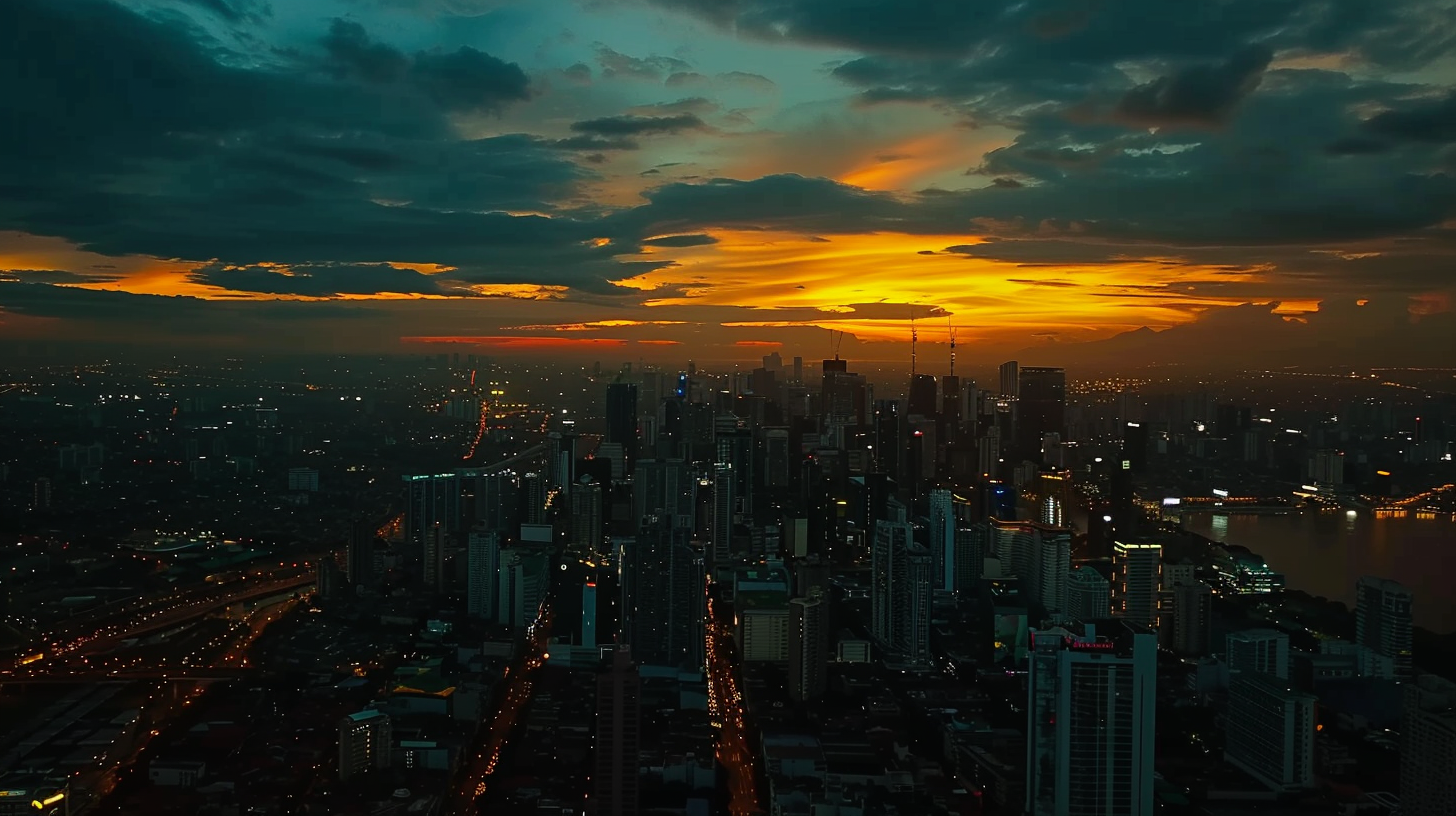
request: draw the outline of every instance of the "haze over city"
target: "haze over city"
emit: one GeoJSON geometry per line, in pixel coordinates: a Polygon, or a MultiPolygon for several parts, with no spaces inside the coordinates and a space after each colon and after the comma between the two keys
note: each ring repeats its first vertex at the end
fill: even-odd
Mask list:
{"type": "Polygon", "coordinates": [[[1452,816],[1456,810],[1456,95],[1455,0],[0,0],[0,816],[1452,816]]]}

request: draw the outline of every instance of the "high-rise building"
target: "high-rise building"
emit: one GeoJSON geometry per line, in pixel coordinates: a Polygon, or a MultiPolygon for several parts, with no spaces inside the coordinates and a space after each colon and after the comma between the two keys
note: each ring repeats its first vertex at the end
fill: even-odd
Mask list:
{"type": "Polygon", "coordinates": [[[934,375],[920,374],[915,374],[910,381],[907,408],[907,414],[928,417],[934,416],[938,413],[937,409],[938,395],[938,383],[934,375]]]}
{"type": "Polygon", "coordinates": [[[548,557],[542,553],[511,549],[502,552],[497,585],[495,622],[519,630],[523,629],[535,621],[548,588],[547,583],[550,579],[548,557]]]}
{"type": "Polygon", "coordinates": [[[608,385],[606,395],[605,415],[606,423],[605,441],[620,445],[629,468],[636,461],[638,448],[638,386],[634,383],[616,382],[608,385]]]}
{"type": "Polygon", "coordinates": [[[1135,543],[1119,541],[1114,542],[1112,582],[1114,615],[1147,627],[1154,627],[1157,623],[1161,577],[1161,546],[1154,543],[1135,543]]]}
{"type": "Polygon", "coordinates": [[[609,667],[597,677],[596,753],[593,800],[589,811],[597,816],[636,816],[639,812],[640,720],[640,677],[629,646],[617,646],[612,652],[609,667]]]}
{"type": "Polygon", "coordinates": [[[1310,456],[1306,466],[1305,476],[1315,484],[1320,485],[1338,486],[1344,484],[1344,452],[1336,450],[1323,449],[1314,451],[1310,456]]]}
{"type": "Polygon", "coordinates": [[[807,597],[796,598],[790,601],[788,673],[790,697],[797,702],[811,702],[819,700],[825,692],[829,642],[828,602],[819,588],[815,586],[807,597]]]}
{"type": "Polygon", "coordinates": [[[1068,599],[1065,616],[1077,621],[1086,622],[1109,618],[1111,609],[1111,587],[1106,578],[1096,570],[1087,566],[1079,566],[1071,571],[1068,576],[1068,599]]]}
{"type": "MultiPolygon", "coordinates": [[[[653,514],[666,514],[672,526],[691,532],[694,526],[696,513],[696,494],[697,482],[688,463],[681,459],[640,459],[633,470],[633,488],[634,518],[640,519],[653,514]]],[[[643,656],[639,651],[635,655],[641,661],[643,656]]]]}
{"type": "Polygon", "coordinates": [[[668,516],[654,514],[643,517],[635,537],[624,542],[619,559],[623,641],[631,645],[635,659],[642,665],[702,670],[705,644],[705,581],[704,560],[701,547],[690,540],[686,529],[674,525],[668,516]]]}
{"type": "Polygon", "coordinates": [[[476,529],[469,534],[467,545],[467,611],[470,616],[489,620],[494,618],[496,611],[496,596],[499,582],[500,562],[500,532],[476,529]]]}
{"type": "Polygon", "coordinates": [[[757,662],[769,662],[785,665],[790,660],[791,626],[789,577],[781,562],[772,561],[767,564],[741,568],[735,571],[734,586],[735,638],[741,660],[746,663],[757,662]]]}
{"type": "Polygon", "coordinates": [[[1400,812],[1405,816],[1448,816],[1456,812],[1456,683],[1430,674],[1424,674],[1403,685],[1400,761],[1400,812]]]}
{"type": "Polygon", "coordinates": [[[1260,673],[1271,675],[1282,680],[1289,679],[1289,639],[1287,634],[1273,629],[1251,629],[1228,634],[1226,640],[1226,661],[1230,671],[1247,674],[1260,673]]]}
{"type": "Polygon", "coordinates": [[[894,502],[892,509],[893,520],[877,520],[872,552],[871,593],[872,610],[871,633],[900,662],[911,665],[922,665],[928,662],[932,574],[931,555],[925,548],[913,542],[911,526],[904,519],[904,509],[894,502]]]}
{"type": "Polygon", "coordinates": [[[1207,653],[1210,647],[1212,612],[1212,591],[1208,584],[1196,582],[1176,584],[1171,591],[1173,619],[1172,649],[1177,653],[1186,656],[1201,656],[1207,653]]]}
{"type": "Polygon", "coordinates": [[[1061,629],[1033,633],[1028,678],[1028,711],[1026,813],[1032,816],[1151,816],[1153,811],[1156,639],[1152,634],[1122,633],[1121,642],[1074,635],[1061,629]]]}
{"type": "Polygon", "coordinates": [[[1365,575],[1357,581],[1356,614],[1356,638],[1355,642],[1391,659],[1398,678],[1409,678],[1412,671],[1413,619],[1412,614],[1413,592],[1396,581],[1365,575]]]}
{"type": "Polygon", "coordinates": [[[959,595],[974,593],[983,574],[984,561],[988,551],[989,528],[983,524],[958,525],[955,534],[954,582],[954,591],[959,595]]]}
{"type": "Polygon", "coordinates": [[[1002,363],[999,369],[999,396],[1006,399],[1017,399],[1020,384],[1018,363],[1014,361],[1002,363]]]}
{"type": "Polygon", "coordinates": [[[601,483],[585,475],[577,484],[568,499],[571,515],[570,522],[570,546],[580,553],[595,553],[603,547],[603,524],[604,498],[601,483]]]}
{"type": "Polygon", "coordinates": [[[1022,455],[1043,462],[1042,441],[1048,434],[1065,435],[1065,372],[1061,367],[1020,367],[1018,374],[1019,384],[1016,405],[1016,422],[1018,446],[1022,455]]]}
{"type": "Polygon", "coordinates": [[[934,560],[933,588],[938,591],[954,592],[955,588],[956,564],[956,520],[953,495],[950,490],[936,489],[929,492],[929,548],[934,560]]]}
{"type": "Polygon", "coordinates": [[[1029,599],[1051,613],[1062,612],[1066,607],[1070,564],[1071,530],[1051,527],[1034,522],[1006,521],[992,519],[988,522],[995,555],[1020,579],[1029,599]]]}
{"type": "Polygon", "coordinates": [[[388,715],[379,710],[366,710],[342,717],[338,724],[339,754],[339,774],[341,780],[347,780],[374,770],[390,768],[392,758],[392,724],[388,715]]]}
{"type": "Polygon", "coordinates": [[[427,536],[424,545],[422,565],[422,577],[425,587],[434,593],[442,594],[446,591],[445,556],[447,541],[444,525],[437,523],[427,536]]]}
{"type": "Polygon", "coordinates": [[[413,548],[415,553],[421,553],[438,525],[448,535],[457,531],[461,516],[460,509],[461,494],[459,477],[454,473],[431,475],[407,475],[403,477],[407,493],[405,520],[405,539],[413,548]]]}
{"type": "Polygon", "coordinates": [[[516,540],[519,535],[520,513],[520,491],[512,472],[487,472],[483,469],[465,469],[459,472],[463,487],[469,496],[471,529],[482,529],[500,533],[502,544],[516,540]]]}
{"type": "Polygon", "coordinates": [[[1287,681],[1265,673],[1241,673],[1230,682],[1226,720],[1225,759],[1274,791],[1293,792],[1309,787],[1314,777],[1315,696],[1295,689],[1287,681]]]}
{"type": "Polygon", "coordinates": [[[597,648],[596,628],[598,608],[597,587],[595,580],[587,580],[582,586],[582,615],[579,645],[588,649],[597,648]]]}
{"type": "Polygon", "coordinates": [[[351,526],[345,553],[345,575],[347,583],[356,588],[372,586],[375,582],[375,561],[374,557],[375,529],[365,521],[356,521],[351,526]]]}
{"type": "Polygon", "coordinates": [[[713,500],[710,551],[712,565],[716,568],[726,565],[732,558],[732,545],[737,505],[734,475],[731,462],[717,461],[714,466],[713,500]]]}

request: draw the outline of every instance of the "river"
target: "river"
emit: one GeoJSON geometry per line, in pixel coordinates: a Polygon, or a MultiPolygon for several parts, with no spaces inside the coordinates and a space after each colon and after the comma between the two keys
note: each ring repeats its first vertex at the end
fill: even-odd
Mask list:
{"type": "Polygon", "coordinates": [[[1439,633],[1456,632],[1456,522],[1450,518],[1376,517],[1366,511],[1351,517],[1343,511],[1307,510],[1288,514],[1232,514],[1187,513],[1183,517],[1183,528],[1217,541],[1242,546],[1263,556],[1272,569],[1286,574],[1287,587],[1353,605],[1355,582],[1366,574],[1397,580],[1415,592],[1414,617],[1417,625],[1439,633]]]}

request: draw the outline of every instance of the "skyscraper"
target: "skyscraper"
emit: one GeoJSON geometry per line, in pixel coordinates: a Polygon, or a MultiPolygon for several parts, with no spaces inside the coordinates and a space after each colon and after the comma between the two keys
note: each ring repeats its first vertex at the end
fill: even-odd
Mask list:
{"type": "Polygon", "coordinates": [[[434,593],[441,594],[446,591],[445,560],[445,552],[447,539],[443,524],[437,523],[427,536],[424,545],[422,567],[422,577],[425,587],[434,593]]]}
{"type": "Polygon", "coordinates": [[[1161,576],[1161,546],[1153,543],[1133,543],[1118,541],[1114,545],[1112,582],[1113,596],[1113,612],[1117,616],[1147,627],[1156,627],[1161,576]]]}
{"type": "Polygon", "coordinates": [[[1212,594],[1210,585],[1195,581],[1176,585],[1171,590],[1173,621],[1172,649],[1177,653],[1186,656],[1202,656],[1208,652],[1210,644],[1212,612],[1212,594]]]}
{"type": "Polygon", "coordinates": [[[375,582],[374,555],[375,529],[365,521],[357,521],[352,524],[345,554],[345,575],[347,583],[356,588],[372,586],[375,582]]]}
{"type": "Polygon", "coordinates": [[[1413,619],[1412,615],[1413,593],[1396,581],[1365,575],[1357,581],[1356,614],[1356,638],[1355,642],[1391,659],[1398,678],[1409,678],[1412,672],[1413,619]]]}
{"type": "Polygon", "coordinates": [[[605,442],[620,444],[629,468],[636,461],[638,448],[637,424],[638,420],[638,387],[635,383],[615,382],[607,386],[605,410],[606,429],[605,442]]]}
{"type": "Polygon", "coordinates": [[[974,593],[982,576],[985,557],[988,551],[989,530],[985,524],[958,525],[955,533],[954,590],[958,595],[974,593]]]}
{"type": "Polygon", "coordinates": [[[807,597],[796,598],[790,601],[788,674],[790,697],[797,702],[812,702],[821,698],[825,690],[829,640],[827,603],[820,588],[814,587],[807,597]]]}
{"type": "Polygon", "coordinates": [[[1226,638],[1226,662],[1231,672],[1248,674],[1264,673],[1286,681],[1289,677],[1289,638],[1285,633],[1271,629],[1253,629],[1230,633],[1226,638]]]}
{"type": "Polygon", "coordinates": [[[1080,622],[1087,622],[1108,618],[1111,610],[1111,590],[1109,582],[1096,570],[1087,566],[1080,566],[1070,572],[1068,578],[1068,599],[1066,611],[1067,617],[1080,622]]]}
{"type": "Polygon", "coordinates": [[[447,535],[458,530],[460,519],[460,501],[461,495],[459,479],[455,472],[432,475],[407,475],[403,477],[406,487],[405,537],[416,553],[421,553],[437,525],[441,527],[447,535]]]}
{"type": "Polygon", "coordinates": [[[496,611],[496,597],[500,567],[500,533],[486,530],[475,530],[469,534],[467,546],[467,611],[470,616],[489,620],[494,618],[496,611]]]}
{"type": "Polygon", "coordinates": [[[596,753],[595,772],[593,776],[594,801],[589,811],[597,816],[637,816],[639,808],[640,720],[640,677],[629,646],[618,646],[612,652],[609,667],[597,677],[596,753]]]}
{"type": "Polygon", "coordinates": [[[392,760],[392,725],[389,716],[379,710],[366,710],[342,717],[337,726],[339,743],[339,774],[341,780],[347,780],[373,770],[389,768],[392,760]]]}
{"type": "Polygon", "coordinates": [[[623,640],[632,646],[634,657],[643,665],[702,670],[704,656],[705,584],[704,561],[701,548],[690,540],[686,529],[675,526],[667,515],[651,514],[642,519],[637,536],[624,544],[619,560],[623,640]]]}
{"type": "Polygon", "coordinates": [[[1120,642],[1073,635],[1061,629],[1034,633],[1028,675],[1028,711],[1026,813],[1032,816],[1151,816],[1153,810],[1156,641],[1154,635],[1124,633],[1120,642]]]}
{"type": "Polygon", "coordinates": [[[1019,368],[1016,360],[1002,363],[999,369],[999,397],[1015,400],[1019,393],[1019,368]]]}
{"type": "Polygon", "coordinates": [[[933,589],[951,592],[955,591],[956,559],[956,521],[953,495],[950,490],[938,489],[930,491],[929,498],[930,523],[929,528],[929,548],[934,560],[933,589]]]}
{"type": "MultiPolygon", "coordinates": [[[[681,459],[640,459],[633,470],[633,488],[634,518],[641,519],[652,514],[666,514],[671,525],[689,531],[694,527],[696,512],[695,501],[697,482],[687,462],[681,459]]],[[[642,660],[642,654],[638,651],[637,658],[642,660]]]]}
{"type": "Polygon", "coordinates": [[[581,624],[580,645],[585,648],[592,649],[597,647],[596,627],[598,607],[597,586],[594,580],[587,580],[582,586],[582,617],[581,624]]]}
{"type": "Polygon", "coordinates": [[[907,408],[907,414],[928,417],[935,416],[938,412],[938,383],[934,375],[922,374],[915,374],[910,381],[907,408]]]}
{"type": "Polygon", "coordinates": [[[904,509],[896,503],[891,507],[895,520],[877,520],[872,553],[871,595],[872,607],[871,634],[901,662],[911,665],[925,665],[929,660],[929,640],[932,575],[932,561],[929,551],[913,542],[910,525],[904,521],[904,509]]]}
{"type": "Polygon", "coordinates": [[[600,550],[603,544],[603,522],[604,500],[602,485],[588,476],[583,476],[569,496],[569,505],[571,510],[570,527],[570,545],[577,551],[583,553],[594,553],[600,550]]]}
{"type": "Polygon", "coordinates": [[[548,559],[545,554],[512,549],[502,552],[498,579],[495,622],[518,630],[523,629],[535,621],[546,594],[549,578],[548,559]]]}
{"type": "Polygon", "coordinates": [[[1016,421],[1018,445],[1023,456],[1042,462],[1042,443],[1047,434],[1065,434],[1065,373],[1063,369],[1051,367],[1021,367],[1018,373],[1019,384],[1016,406],[1016,421]]]}
{"type": "Polygon", "coordinates": [[[1423,674],[1403,686],[1404,699],[1401,728],[1400,773],[1400,802],[1402,816],[1448,816],[1456,812],[1456,683],[1430,674],[1423,674]]]}
{"type": "Polygon", "coordinates": [[[1293,792],[1310,786],[1314,776],[1315,696],[1292,687],[1287,681],[1266,673],[1241,673],[1230,682],[1226,720],[1225,759],[1276,792],[1293,792]]]}
{"type": "Polygon", "coordinates": [[[1065,611],[1067,600],[1067,583],[1070,566],[1071,530],[1030,522],[1007,521],[991,519],[988,523],[995,554],[1021,580],[1030,600],[1043,606],[1048,613],[1065,611]]]}

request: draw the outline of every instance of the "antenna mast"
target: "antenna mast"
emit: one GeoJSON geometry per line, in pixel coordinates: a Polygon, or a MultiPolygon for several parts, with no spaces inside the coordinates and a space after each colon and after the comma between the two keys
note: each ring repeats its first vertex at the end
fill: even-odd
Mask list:
{"type": "Polygon", "coordinates": [[[912,381],[916,375],[916,361],[918,333],[915,323],[915,318],[912,311],[910,319],[910,323],[912,331],[912,381]]]}
{"type": "Polygon", "coordinates": [[[956,336],[956,330],[950,318],[948,318],[948,328],[950,352],[950,368],[949,375],[954,378],[955,362],[956,336]]]}

